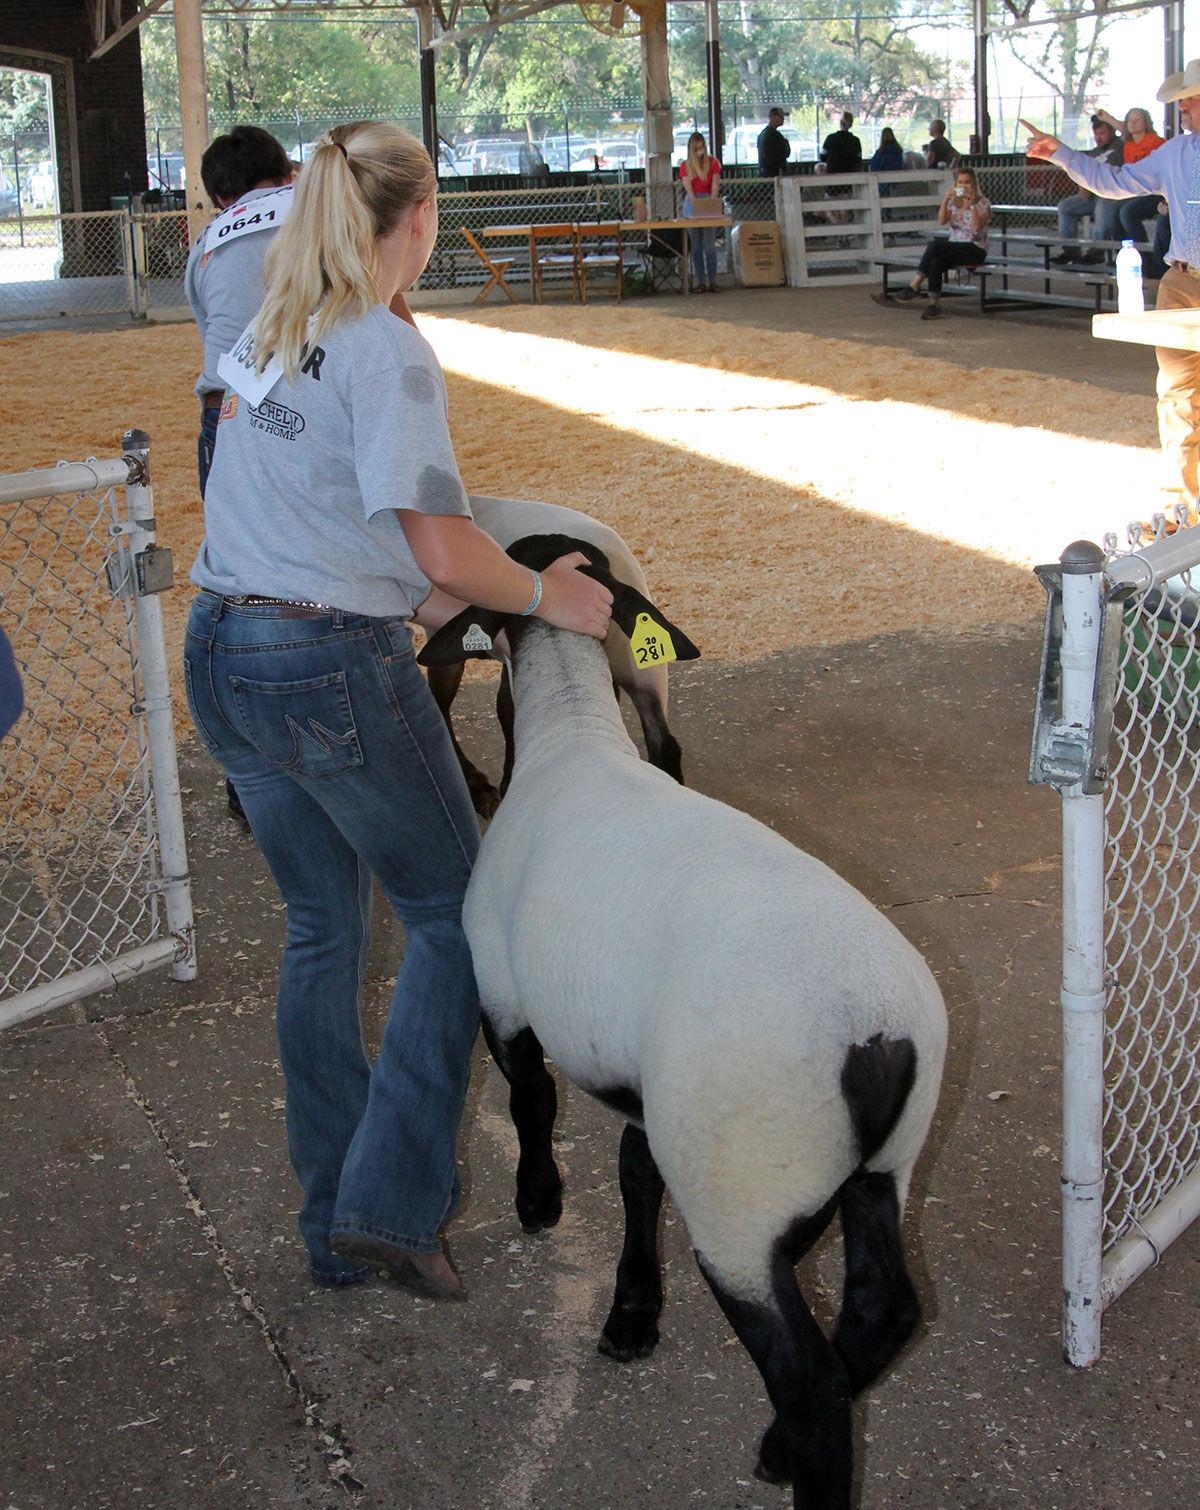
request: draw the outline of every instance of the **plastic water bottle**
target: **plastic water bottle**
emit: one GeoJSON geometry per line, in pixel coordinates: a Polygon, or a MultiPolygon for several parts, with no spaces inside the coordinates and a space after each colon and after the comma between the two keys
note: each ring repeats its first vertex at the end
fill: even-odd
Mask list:
{"type": "Polygon", "coordinates": [[[1144,312],[1142,259],[1132,240],[1123,240],[1121,249],[1116,258],[1116,272],[1118,312],[1123,315],[1136,315],[1144,312]]]}

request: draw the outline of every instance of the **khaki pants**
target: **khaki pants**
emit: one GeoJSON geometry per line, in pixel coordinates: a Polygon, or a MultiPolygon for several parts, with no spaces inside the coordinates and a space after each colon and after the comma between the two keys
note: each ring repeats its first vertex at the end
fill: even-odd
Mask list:
{"type": "MultiPolygon", "coordinates": [[[[1168,469],[1168,489],[1182,489],[1184,499],[1194,508],[1200,486],[1197,463],[1200,456],[1200,352],[1156,348],[1159,372],[1157,383],[1157,412],[1161,444],[1168,469]]],[[[1160,283],[1156,303],[1156,309],[1200,309],[1200,279],[1172,265],[1160,283]]]]}

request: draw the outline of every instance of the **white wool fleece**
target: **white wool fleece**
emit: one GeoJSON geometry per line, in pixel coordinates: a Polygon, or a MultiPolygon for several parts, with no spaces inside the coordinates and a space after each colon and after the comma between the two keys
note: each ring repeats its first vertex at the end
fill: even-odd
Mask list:
{"type": "Polygon", "coordinates": [[[651,1150],[704,1261],[740,1294],[768,1298],[770,1247],[793,1221],[818,1210],[860,1163],[840,1081],[848,1049],[875,1036],[912,1039],[917,1055],[916,1083],[893,1132],[869,1166],[896,1171],[901,1198],[933,1113],[945,1050],[946,1020],[940,992],[921,956],[865,898],[834,872],[745,814],[681,786],[639,759],[614,706],[603,656],[595,642],[536,625],[524,631],[516,651],[516,763],[511,787],[487,834],[467,893],[464,918],[485,1011],[505,1038],[528,1023],[564,1074],[593,1093],[625,1088],[642,1097],[651,1150]]]}

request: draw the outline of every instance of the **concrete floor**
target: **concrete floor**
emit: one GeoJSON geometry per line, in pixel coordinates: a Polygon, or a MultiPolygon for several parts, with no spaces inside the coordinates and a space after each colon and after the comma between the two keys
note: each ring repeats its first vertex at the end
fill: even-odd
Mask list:
{"type": "MultiPolygon", "coordinates": [[[[271,1011],[281,911],[259,853],[225,818],[219,775],[193,744],[181,755],[202,965],[190,986],[155,976],[4,1036],[0,1056],[6,1149],[0,1161],[0,1505],[16,1510],[92,1507],[386,1507],[390,1510],[711,1505],[740,1510],[791,1503],[749,1475],[768,1410],[760,1379],[714,1305],[669,1205],[662,1228],[667,1290],[662,1343],[651,1359],[621,1367],[595,1353],[620,1240],[616,1117],[563,1085],[557,1149],[567,1180],[567,1212],[554,1234],[524,1237],[510,1204],[515,1145],[501,1079],[480,1054],[460,1146],[466,1199],[451,1234],[472,1302],[443,1309],[379,1282],[336,1294],[311,1289],[295,1226],[296,1191],[286,1157],[271,1011]]],[[[1108,1315],[1102,1363],[1078,1374],[1059,1359],[1059,818],[1057,797],[1025,785],[1040,626],[1025,631],[948,639],[912,634],[778,655],[737,669],[708,660],[675,669],[672,718],[695,787],[742,807],[846,874],[925,952],[951,1011],[951,1047],[938,1116],[911,1197],[905,1231],[926,1317],[913,1346],[855,1410],[860,1504],[864,1507],[1191,1507],[1199,1480],[1200,1230],[1186,1234],[1108,1315]]],[[[821,307],[780,290],[753,295],[754,319],[875,344],[933,340],[988,365],[1040,368],[1048,375],[1083,375],[1091,336],[957,315],[932,332],[852,290],[826,291],[821,307]]],[[[378,909],[367,1015],[373,1041],[403,944],[378,909]]],[[[460,697],[463,742],[495,770],[499,751],[485,686],[460,697]]],[[[805,1291],[827,1321],[841,1284],[834,1236],[800,1270],[805,1291]]],[[[680,304],[680,314],[736,320],[741,293],[680,304]]],[[[1115,347],[1104,381],[1120,393],[1144,354],[1115,347]]]]}

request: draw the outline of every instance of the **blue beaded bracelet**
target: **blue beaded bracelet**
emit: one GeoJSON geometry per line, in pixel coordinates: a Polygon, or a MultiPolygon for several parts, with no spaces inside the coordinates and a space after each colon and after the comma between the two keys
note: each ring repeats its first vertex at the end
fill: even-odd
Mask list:
{"type": "Polygon", "coordinates": [[[530,602],[526,608],[521,611],[521,616],[530,616],[534,614],[540,603],[542,595],[542,580],[540,574],[536,571],[530,571],[534,581],[533,595],[530,602]]]}

